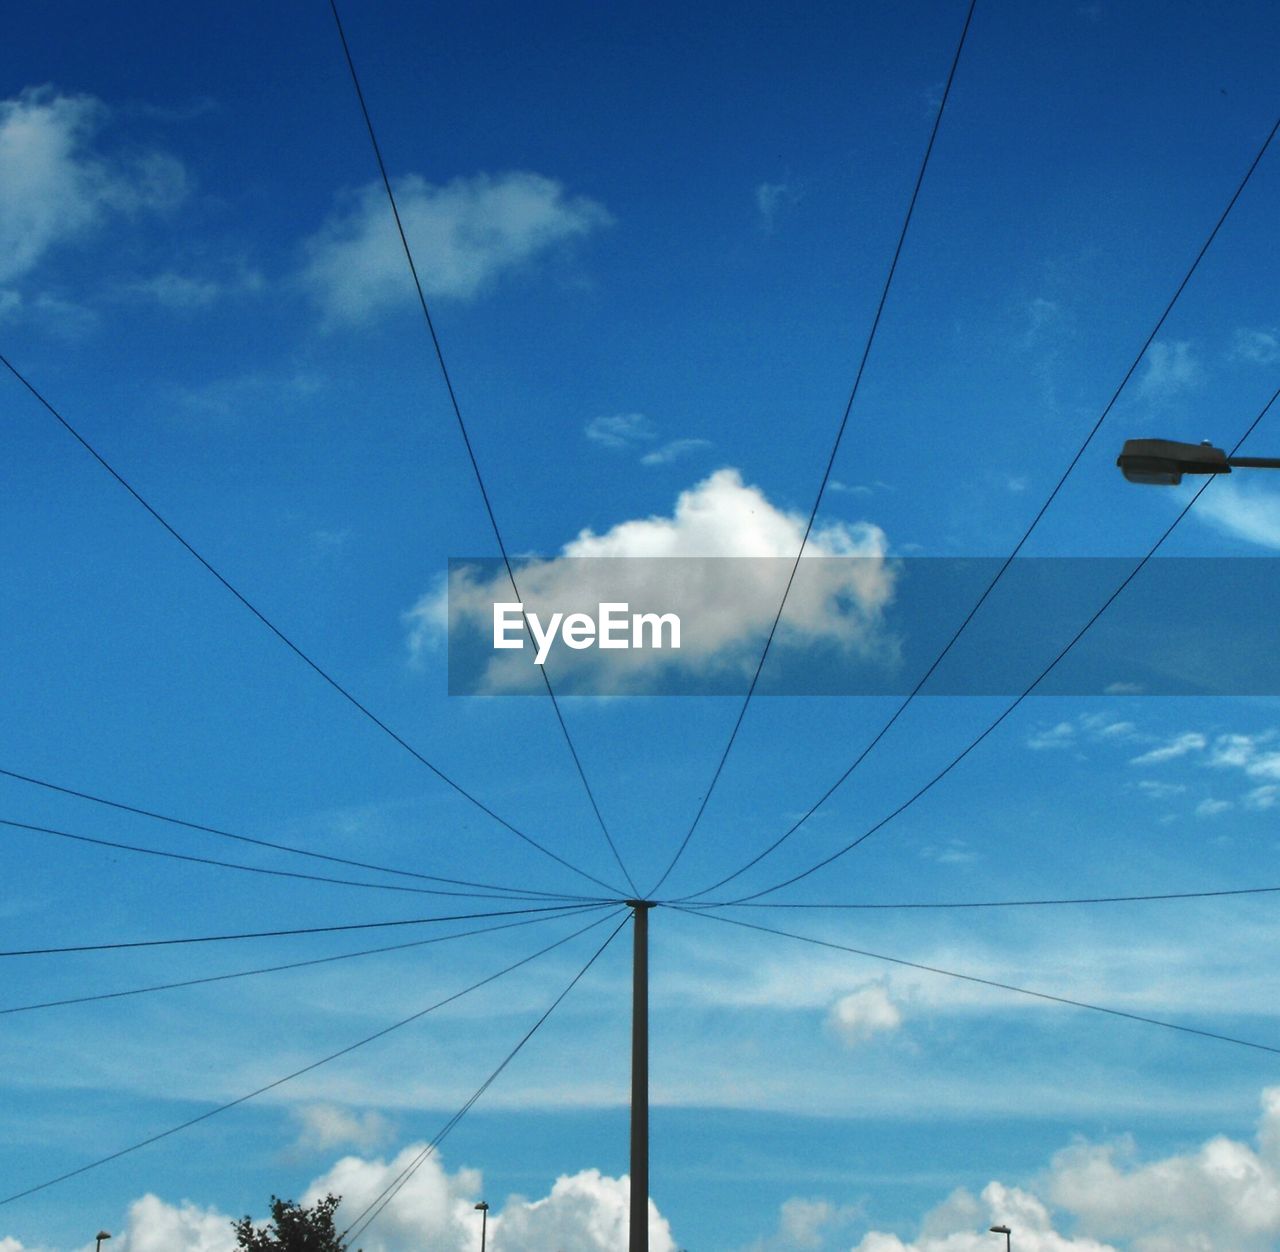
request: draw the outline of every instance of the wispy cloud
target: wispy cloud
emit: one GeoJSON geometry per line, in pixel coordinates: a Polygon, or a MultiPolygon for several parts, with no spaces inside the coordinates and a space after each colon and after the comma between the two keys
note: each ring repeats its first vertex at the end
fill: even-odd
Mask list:
{"type": "Polygon", "coordinates": [[[1227,534],[1265,548],[1280,549],[1280,495],[1261,486],[1242,487],[1235,482],[1234,475],[1215,482],[1197,501],[1192,515],[1227,534]]]}
{"type": "Polygon", "coordinates": [[[657,427],[644,413],[628,413],[598,416],[590,420],[584,428],[584,433],[589,440],[609,449],[618,450],[633,448],[657,439],[657,427]]]}
{"type": "Polygon", "coordinates": [[[1280,360],[1280,331],[1274,328],[1264,329],[1250,329],[1242,328],[1235,331],[1229,358],[1264,365],[1273,364],[1280,360]]]}
{"type": "Polygon", "coordinates": [[[1157,341],[1147,350],[1142,374],[1137,385],[1138,394],[1146,401],[1161,402],[1171,400],[1196,386],[1203,380],[1204,372],[1188,341],[1157,341]]]}
{"type": "MultiPolygon", "coordinates": [[[[533,172],[513,172],[459,177],[440,187],[414,174],[401,178],[396,187],[399,211],[427,296],[465,301],[479,297],[505,275],[525,267],[559,247],[610,225],[613,219],[603,205],[585,196],[570,196],[560,182],[533,172]]],[[[307,244],[309,259],[302,277],[329,322],[358,323],[412,296],[411,280],[381,184],[376,182],[349,196],[307,244]]]]}
{"type": "Polygon", "coordinates": [[[24,91],[16,97],[0,101],[0,283],[10,283],[31,273],[52,249],[83,237],[111,216],[122,217],[174,208],[187,195],[188,183],[184,167],[174,156],[157,151],[144,151],[124,156],[106,155],[97,144],[98,137],[111,116],[104,103],[90,95],[61,95],[48,86],[24,91]]]}
{"type": "Polygon", "coordinates": [[[762,228],[768,233],[775,229],[779,215],[785,209],[798,203],[802,193],[789,181],[785,180],[780,182],[760,182],[754,190],[754,199],[762,228]]]}
{"type": "Polygon", "coordinates": [[[1176,736],[1160,746],[1131,759],[1131,764],[1141,766],[1158,764],[1183,757],[1191,753],[1205,750],[1208,741],[1205,735],[1198,732],[1187,732],[1176,736]]]}
{"type": "Polygon", "coordinates": [[[699,438],[684,438],[671,441],[641,457],[641,465],[654,466],[667,464],[679,459],[692,452],[713,446],[710,440],[699,438]]]}

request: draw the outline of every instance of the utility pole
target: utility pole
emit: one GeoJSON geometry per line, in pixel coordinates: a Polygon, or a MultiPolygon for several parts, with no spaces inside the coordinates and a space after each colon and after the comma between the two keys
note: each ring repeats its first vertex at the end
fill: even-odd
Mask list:
{"type": "Polygon", "coordinates": [[[648,1036],[648,915],[654,901],[632,899],[625,902],[633,909],[634,940],[630,1155],[630,1207],[628,1252],[648,1252],[649,1145],[648,1036]]]}

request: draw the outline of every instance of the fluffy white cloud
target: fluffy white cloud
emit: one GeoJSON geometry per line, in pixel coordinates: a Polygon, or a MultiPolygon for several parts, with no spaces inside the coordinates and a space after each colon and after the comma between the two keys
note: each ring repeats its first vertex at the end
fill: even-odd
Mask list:
{"type": "MultiPolygon", "coordinates": [[[[534,1201],[512,1196],[500,1207],[494,1203],[487,1220],[494,1246],[518,1248],[526,1252],[614,1252],[626,1244],[629,1207],[629,1182],[590,1169],[558,1178],[547,1196],[534,1201]]],[[[428,1157],[359,1240],[364,1252],[413,1252],[426,1245],[440,1252],[474,1252],[479,1240],[479,1223],[473,1206],[483,1192],[480,1172],[464,1169],[450,1175],[434,1155],[428,1157]]],[[[347,1157],[311,1185],[302,1202],[310,1205],[330,1192],[344,1197],[337,1216],[339,1227],[348,1224],[416,1159],[423,1145],[410,1145],[389,1162],[347,1157]]],[[[676,1252],[669,1225],[650,1201],[649,1235],[651,1252],[676,1252]]]]}
{"type": "Polygon", "coordinates": [[[236,1245],[230,1218],[213,1208],[202,1208],[185,1200],[172,1206],[150,1192],[130,1205],[125,1231],[114,1238],[111,1246],[122,1252],[232,1252],[236,1245]]]}
{"type": "Polygon", "coordinates": [[[1256,1147],[1218,1135],[1191,1153],[1142,1163],[1131,1139],[1104,1144],[1078,1143],[1055,1155],[1037,1187],[1046,1198],[992,1181],[976,1198],[962,1189],[925,1217],[915,1242],[905,1242],[895,1235],[871,1231],[854,1252],[999,1252],[987,1228],[994,1224],[1010,1225],[1018,1252],[1102,1252],[1122,1248],[1130,1252],[1272,1252],[1280,1238],[1280,1087],[1264,1091],[1256,1147]],[[1074,1233],[1066,1234],[1055,1227],[1066,1225],[1074,1233]]]}
{"type": "Polygon", "coordinates": [[[1157,341],[1148,349],[1141,378],[1138,383],[1138,393],[1144,399],[1150,401],[1163,401],[1168,400],[1198,384],[1203,376],[1203,370],[1194,354],[1190,343],[1185,341],[1157,341]]]}
{"type": "MultiPolygon", "coordinates": [[[[605,207],[587,197],[569,197],[559,182],[534,172],[459,177],[440,187],[412,174],[398,181],[396,192],[401,219],[414,254],[418,273],[428,297],[468,300],[488,289],[503,274],[528,263],[554,247],[608,225],[612,220],[605,207]]],[[[329,321],[357,322],[412,295],[411,279],[381,183],[373,183],[356,192],[307,243],[309,258],[303,277],[329,321]]]]}
{"type": "Polygon", "coordinates": [[[300,1150],[326,1151],[337,1147],[350,1145],[366,1151],[375,1149],[389,1140],[393,1129],[389,1120],[373,1110],[360,1113],[335,1105],[322,1103],[303,1106],[295,1111],[301,1125],[296,1147],[300,1150]]]}
{"type": "Polygon", "coordinates": [[[829,1012],[828,1023],[835,1034],[848,1046],[855,1046],[868,1040],[876,1035],[896,1031],[902,1024],[902,1013],[891,998],[884,983],[876,982],[861,987],[837,1000],[829,1012]]]}
{"type": "MultiPolygon", "coordinates": [[[[594,648],[572,654],[581,686],[597,691],[641,690],[659,672],[701,673],[750,672],[778,606],[807,518],[774,506],[758,487],[745,484],[736,469],[720,469],[679,496],[672,514],[624,521],[601,534],[586,529],[562,548],[559,558],[531,562],[518,571],[520,590],[525,606],[546,618],[553,610],[595,612],[600,601],[625,601],[636,610],[678,614],[684,624],[681,649],[634,648],[606,653],[594,648]],[[577,558],[715,558],[745,558],[737,561],[582,561],[577,558]]],[[[780,644],[823,641],[875,657],[888,647],[876,630],[879,612],[893,596],[894,576],[883,531],[868,523],[835,522],[814,528],[806,548],[806,557],[862,557],[855,561],[805,560],[792,588],[778,638],[780,644]]],[[[454,569],[449,583],[422,597],[406,617],[414,656],[438,640],[445,622],[453,629],[473,627],[486,639],[492,636],[493,602],[512,600],[506,575],[454,569]]],[[[492,691],[529,689],[540,680],[527,650],[494,652],[482,689],[492,691]]],[[[558,656],[553,676],[567,672],[558,656]]]]}
{"type": "Polygon", "coordinates": [[[0,282],[11,282],[31,272],[54,245],[82,236],[111,213],[127,214],[173,207],[186,194],[187,184],[182,164],[166,154],[151,152],[125,159],[107,157],[93,150],[93,143],[109,115],[102,102],[88,95],[61,95],[47,87],[26,90],[16,97],[0,101],[0,282]]]}

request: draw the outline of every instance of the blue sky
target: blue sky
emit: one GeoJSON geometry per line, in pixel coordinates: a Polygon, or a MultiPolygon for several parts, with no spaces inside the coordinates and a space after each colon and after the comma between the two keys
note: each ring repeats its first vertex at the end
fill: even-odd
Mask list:
{"type": "MultiPolygon", "coordinates": [[[[639,553],[660,534],[685,555],[789,556],[798,542],[851,384],[966,11],[962,4],[884,6],[354,6],[343,16],[459,399],[507,546],[518,554],[639,553]]],[[[0,351],[194,547],[309,655],[461,787],[594,879],[620,879],[546,700],[449,697],[444,650],[423,619],[453,557],[494,557],[494,540],[414,299],[327,6],[117,7],[55,2],[12,15],[0,53],[0,351]]],[[[1280,1247],[1280,1104],[1269,1054],[1089,1013],[663,909],[653,917],[654,1249],[970,1252],[1003,1220],[1031,1252],[1280,1247]]],[[[1015,545],[1118,385],[1274,122],[1274,5],[979,3],[917,209],[814,535],[825,552],[1002,557],[1015,545]]],[[[1,543],[6,597],[0,769],[262,840],[452,879],[555,894],[597,890],[484,815],[362,717],[228,594],[6,372],[1,543]]],[[[1027,700],[935,789],[847,857],[768,899],[790,904],[1003,901],[1279,886],[1280,706],[1276,700],[1117,695],[1027,700]]],[[[181,989],[4,1015],[0,1028],[0,1171],[7,1196],[158,1133],[385,1027],[582,928],[596,914],[181,989]]],[[[0,1208],[0,1249],[79,1249],[104,1227],[124,1252],[225,1249],[229,1216],[264,1213],[269,1194],[371,1196],[484,1080],[617,924],[605,923],[420,1021],[177,1136],[0,1208]]],[[[473,1201],[488,1198],[495,1246],[594,1251],[616,1246],[625,1172],[629,961],[624,931],[361,1242],[367,1252],[478,1246],[473,1201]]],[[[958,911],[725,910],[727,917],[1278,1047],[1271,895],[1141,903],[958,911]]],[[[1190,496],[1127,486],[1112,464],[1124,437],[1237,440],[1280,382],[1275,232],[1280,152],[1269,151],[1118,403],[1025,549],[1035,556],[1141,556],[1190,496]]],[[[517,908],[521,902],[356,888],[156,858],[5,826],[3,950],[363,923],[517,908]]],[[[891,715],[895,699],[770,697],[756,701],[669,891],[681,896],[735,871],[804,814],[891,715]]],[[[644,886],[667,866],[704,793],[739,706],[730,698],[566,700],[563,712],[622,859],[644,886]]],[[[845,846],[924,784],[1008,705],[987,697],[920,699],[819,814],[738,883],[764,890],[845,846]]],[[[287,964],[428,938],[423,927],[5,960],[4,1008],[287,964]]],[[[101,840],[401,887],[417,882],[219,840],[4,777],[0,818],[101,840]]],[[[1165,546],[1166,555],[1264,558],[1280,549],[1280,498],[1264,474],[1214,482],[1165,546]]],[[[1280,452],[1274,412],[1245,451],[1280,452]]],[[[493,922],[433,925],[432,938],[493,922]]]]}

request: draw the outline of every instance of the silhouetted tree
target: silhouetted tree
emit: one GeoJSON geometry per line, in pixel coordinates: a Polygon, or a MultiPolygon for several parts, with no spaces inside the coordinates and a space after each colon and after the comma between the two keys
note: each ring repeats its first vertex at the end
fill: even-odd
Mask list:
{"type": "Polygon", "coordinates": [[[346,1252],[346,1245],[335,1229],[333,1216],[341,1198],[330,1194],[310,1208],[273,1196],[271,1200],[271,1220],[267,1229],[259,1229],[248,1215],[233,1223],[238,1247],[243,1252],[346,1252]]]}

